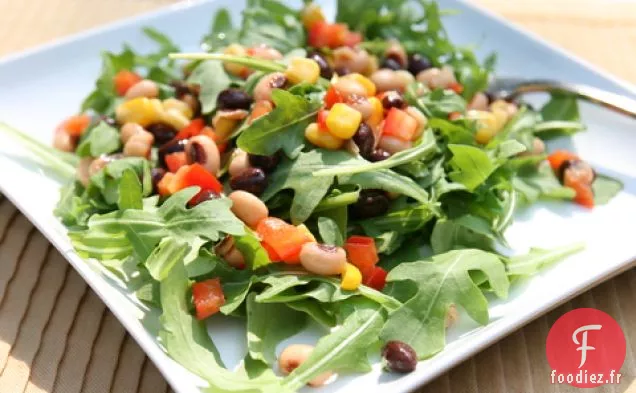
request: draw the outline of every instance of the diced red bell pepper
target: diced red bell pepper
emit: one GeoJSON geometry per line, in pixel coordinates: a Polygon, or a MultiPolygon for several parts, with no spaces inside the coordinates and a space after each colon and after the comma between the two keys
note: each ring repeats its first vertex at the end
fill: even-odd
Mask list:
{"type": "Polygon", "coordinates": [[[79,137],[85,132],[89,125],[91,121],[91,117],[88,115],[75,115],[66,119],[58,125],[57,129],[62,130],[74,137],[79,137]]]}
{"type": "Polygon", "coordinates": [[[381,291],[385,287],[386,283],[386,278],[388,273],[382,268],[375,265],[365,277],[363,274],[363,284],[374,289],[381,291]]]}
{"type": "Polygon", "coordinates": [[[351,236],[346,241],[344,245],[347,255],[348,260],[362,272],[363,276],[372,269],[379,260],[377,251],[374,240],[373,238],[365,236],[351,236]]]}
{"type": "Polygon", "coordinates": [[[216,144],[219,151],[219,153],[223,154],[227,149],[228,145],[228,142],[219,136],[219,134],[214,131],[215,130],[210,127],[205,126],[200,132],[201,135],[204,135],[208,137],[213,140],[216,144]]]}
{"type": "Polygon", "coordinates": [[[330,108],[337,103],[341,103],[345,101],[344,100],[340,92],[336,90],[332,85],[327,91],[324,97],[324,99],[325,105],[327,109],[332,109],[330,108]]]}
{"type": "Polygon", "coordinates": [[[354,47],[360,43],[363,39],[362,34],[358,32],[355,32],[347,31],[344,41],[344,45],[351,47],[354,47]]]}
{"type": "Polygon", "coordinates": [[[464,88],[464,87],[461,83],[457,82],[453,82],[447,87],[450,89],[454,91],[455,93],[460,94],[463,92],[464,88]]]}
{"type": "Polygon", "coordinates": [[[326,120],[329,113],[329,111],[327,110],[320,110],[317,115],[317,123],[320,130],[327,131],[327,127],[326,120]]]}
{"type": "Polygon", "coordinates": [[[571,152],[564,150],[557,150],[550,154],[547,158],[550,164],[551,168],[555,171],[559,169],[564,162],[570,160],[579,160],[579,157],[575,154],[571,152]]]}
{"type": "Polygon", "coordinates": [[[316,22],[310,27],[308,34],[308,42],[310,46],[317,48],[327,47],[332,48],[336,48],[344,45],[348,30],[346,25],[336,23],[332,24],[325,22],[316,22]]]}
{"type": "Polygon", "coordinates": [[[225,299],[219,278],[214,278],[192,284],[192,291],[193,301],[196,312],[196,319],[203,320],[219,312],[221,307],[225,304],[225,299]]]}
{"type": "Polygon", "coordinates": [[[157,190],[160,196],[168,196],[172,194],[171,186],[175,175],[173,173],[167,172],[162,178],[157,185],[157,190]]]}
{"type": "Polygon", "coordinates": [[[175,139],[179,140],[188,139],[199,134],[205,127],[205,122],[203,118],[196,118],[191,121],[188,125],[179,131],[175,137],[175,139]]]}
{"type": "Polygon", "coordinates": [[[177,173],[174,180],[177,184],[176,186],[179,190],[194,186],[198,186],[201,188],[201,192],[206,191],[212,191],[219,194],[223,191],[223,187],[215,175],[206,170],[200,163],[195,163],[190,165],[182,167],[177,173]]]}
{"type": "Polygon", "coordinates": [[[117,94],[120,96],[124,96],[130,87],[131,87],[142,80],[141,76],[131,71],[127,70],[121,70],[114,76],[113,80],[117,94]]]}
{"type": "Polygon", "coordinates": [[[187,164],[187,160],[185,152],[174,152],[176,153],[167,154],[164,158],[169,171],[175,174],[179,169],[187,164]]]}
{"type": "Polygon", "coordinates": [[[261,246],[267,251],[268,255],[269,258],[271,262],[280,262],[281,260],[280,256],[279,256],[273,248],[266,243],[262,241],[261,242],[261,246]]]}
{"type": "Polygon", "coordinates": [[[417,120],[406,112],[397,108],[391,108],[386,117],[383,129],[383,135],[393,136],[404,141],[411,141],[417,130],[418,126],[417,120]]]}
{"type": "Polygon", "coordinates": [[[275,217],[268,217],[261,220],[257,225],[256,231],[260,236],[263,242],[267,244],[282,261],[289,264],[299,264],[299,256],[302,246],[312,240],[303,230],[280,219],[275,217]]]}

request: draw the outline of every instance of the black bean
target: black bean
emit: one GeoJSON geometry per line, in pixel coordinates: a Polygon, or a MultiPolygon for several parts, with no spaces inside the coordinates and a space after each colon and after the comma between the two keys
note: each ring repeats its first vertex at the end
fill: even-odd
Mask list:
{"type": "Polygon", "coordinates": [[[419,54],[414,54],[409,56],[408,63],[408,71],[415,76],[420,72],[427,69],[431,68],[433,66],[430,60],[424,56],[419,54]]]}
{"type": "Polygon", "coordinates": [[[220,198],[219,194],[211,190],[203,190],[193,197],[188,203],[189,207],[194,207],[206,201],[220,198]]]}
{"type": "Polygon", "coordinates": [[[361,156],[365,158],[369,157],[374,153],[375,138],[373,132],[369,126],[365,123],[361,123],[357,130],[352,139],[359,149],[361,156]]]}
{"type": "Polygon", "coordinates": [[[340,67],[336,67],[334,70],[335,73],[339,76],[343,76],[351,73],[351,71],[346,67],[342,66],[340,67]]]}
{"type": "Polygon", "coordinates": [[[388,91],[382,99],[383,108],[388,110],[394,108],[402,109],[407,105],[403,97],[399,92],[395,91],[388,91]]]}
{"type": "Polygon", "coordinates": [[[354,204],[350,205],[350,212],[354,218],[361,219],[376,217],[386,213],[389,208],[389,201],[384,191],[382,190],[368,189],[370,190],[362,190],[359,195],[358,199],[354,204]]]}
{"type": "Polygon", "coordinates": [[[217,105],[218,109],[224,109],[231,110],[240,109],[249,110],[253,100],[247,93],[240,89],[234,88],[229,88],[222,91],[218,96],[217,101],[217,105]]]}
{"type": "Polygon", "coordinates": [[[415,370],[417,365],[417,355],[413,348],[407,344],[396,340],[387,342],[382,351],[382,361],[383,365],[387,370],[399,373],[409,373],[415,370]]]}
{"type": "Polygon", "coordinates": [[[247,168],[238,175],[234,176],[230,179],[230,185],[233,190],[242,190],[258,196],[264,192],[268,183],[265,172],[259,168],[247,168]]]}
{"type": "Polygon", "coordinates": [[[280,153],[278,152],[273,155],[269,156],[251,154],[248,154],[248,158],[250,165],[254,167],[259,168],[268,173],[274,170],[277,166],[280,161],[280,153]]]}
{"type": "Polygon", "coordinates": [[[390,153],[382,149],[378,148],[376,148],[368,157],[364,157],[367,159],[372,162],[377,162],[382,161],[388,159],[391,155],[390,153]]]}
{"type": "Polygon", "coordinates": [[[390,69],[395,71],[403,69],[402,68],[402,66],[399,61],[392,57],[388,57],[384,59],[380,65],[380,68],[385,69],[390,69]]]}
{"type": "Polygon", "coordinates": [[[154,192],[157,193],[158,191],[157,185],[163,178],[166,173],[166,170],[160,167],[156,167],[158,168],[153,168],[151,171],[151,176],[153,187],[154,192]]]}
{"type": "Polygon", "coordinates": [[[165,156],[172,153],[183,152],[189,140],[175,140],[177,139],[169,141],[168,143],[162,145],[158,150],[158,161],[159,165],[163,168],[167,168],[165,161],[165,156]]]}
{"type": "Polygon", "coordinates": [[[183,95],[191,94],[191,90],[189,85],[184,81],[179,80],[175,80],[171,82],[170,81],[170,86],[172,86],[175,90],[175,96],[180,99],[183,95]]]}
{"type": "Polygon", "coordinates": [[[156,123],[145,127],[148,132],[152,133],[155,139],[155,145],[160,146],[165,144],[171,141],[175,136],[178,132],[172,126],[162,123],[156,123]]]}
{"type": "Polygon", "coordinates": [[[311,59],[317,62],[320,68],[320,76],[326,79],[331,79],[333,75],[333,70],[323,55],[318,52],[310,52],[307,54],[307,58],[311,59]]]}

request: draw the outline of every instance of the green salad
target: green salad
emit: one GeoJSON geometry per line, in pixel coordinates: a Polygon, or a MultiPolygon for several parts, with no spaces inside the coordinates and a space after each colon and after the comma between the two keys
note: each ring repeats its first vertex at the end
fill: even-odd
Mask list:
{"type": "Polygon", "coordinates": [[[338,0],[336,21],[327,21],[318,5],[307,0],[302,9],[293,9],[275,0],[250,0],[238,26],[225,9],[217,12],[199,53],[182,53],[169,37],[150,27],[143,30],[158,46],[155,52],[142,54],[125,45],[121,52],[103,52],[102,71],[78,112],[55,128],[53,149],[13,130],[59,176],[68,181],[54,213],[67,227],[74,248],[81,257],[96,259],[123,280],[141,303],[160,312],[159,342],[168,355],[209,384],[209,392],[294,392],[306,385],[320,386],[335,380],[337,374],[370,372],[370,358],[381,357],[386,372],[407,373],[415,370],[418,360],[430,358],[444,349],[447,329],[461,316],[485,326],[489,321],[489,299],[507,297],[511,283],[582,249],[580,243],[555,249],[532,248],[528,254],[516,255],[508,249],[504,235],[518,209],[549,198],[589,209],[608,202],[623,187],[619,181],[598,173],[574,152],[546,149],[546,139],[566,138],[584,129],[574,97],[554,96],[542,108],[494,99],[486,90],[497,59],[492,55],[481,62],[470,49],[453,45],[442,25],[443,10],[428,0],[338,0]],[[221,315],[243,320],[247,327],[247,352],[238,370],[224,367],[205,324],[216,324],[221,315]],[[278,345],[305,329],[309,322],[321,326],[324,336],[313,345],[278,345]]]}

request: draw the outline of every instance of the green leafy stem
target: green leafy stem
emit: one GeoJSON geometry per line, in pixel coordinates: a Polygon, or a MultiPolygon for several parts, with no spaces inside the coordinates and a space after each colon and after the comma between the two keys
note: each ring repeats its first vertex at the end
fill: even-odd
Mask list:
{"type": "Polygon", "coordinates": [[[172,53],[168,55],[172,59],[199,60],[214,60],[227,62],[242,65],[259,71],[268,72],[285,72],[286,66],[277,62],[246,56],[238,56],[213,53],[172,53]]]}

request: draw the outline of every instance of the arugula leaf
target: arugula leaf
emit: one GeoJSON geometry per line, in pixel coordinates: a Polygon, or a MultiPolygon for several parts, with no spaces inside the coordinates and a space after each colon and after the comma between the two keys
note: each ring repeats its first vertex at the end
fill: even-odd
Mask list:
{"type": "Polygon", "coordinates": [[[475,145],[475,139],[473,131],[460,123],[456,123],[440,118],[431,118],[429,121],[429,126],[437,131],[447,139],[450,144],[475,145]]]}
{"type": "Polygon", "coordinates": [[[208,334],[205,324],[197,320],[189,313],[186,298],[189,288],[188,280],[184,265],[179,263],[174,265],[160,285],[161,304],[163,309],[161,317],[161,329],[159,334],[162,343],[169,355],[184,367],[207,381],[211,385],[206,391],[225,393],[233,392],[240,393],[277,393],[281,392],[292,393],[281,386],[279,378],[270,373],[264,373],[258,377],[250,379],[243,375],[232,372],[224,368],[214,344],[208,334]]]}
{"type": "Polygon", "coordinates": [[[452,152],[453,156],[448,163],[454,170],[448,174],[453,181],[463,184],[470,191],[472,191],[484,182],[495,171],[496,167],[487,153],[480,148],[466,145],[449,144],[448,149],[452,152]]]}
{"type": "Polygon", "coordinates": [[[571,135],[586,128],[580,121],[580,116],[578,104],[576,97],[568,95],[558,94],[553,94],[550,99],[543,107],[540,112],[543,120],[542,123],[537,124],[535,132],[540,133],[540,138],[547,139],[565,135],[571,135]]]}
{"type": "Polygon", "coordinates": [[[149,161],[143,158],[137,157],[125,157],[111,162],[104,168],[90,178],[90,182],[86,192],[91,199],[91,202],[102,210],[112,210],[113,205],[116,205],[120,200],[120,184],[126,171],[132,171],[141,181],[141,188],[142,196],[147,196],[151,194],[153,188],[149,161]]]}
{"type": "Polygon", "coordinates": [[[472,248],[476,248],[484,250],[493,250],[493,242],[498,236],[493,230],[490,224],[484,218],[474,215],[469,214],[453,219],[444,219],[436,221],[430,240],[431,246],[435,254],[440,254],[455,249],[472,248]]]}
{"type": "Polygon", "coordinates": [[[201,89],[199,96],[200,104],[201,102],[202,113],[207,114],[216,109],[218,94],[230,86],[232,82],[230,78],[227,74],[221,62],[209,60],[210,61],[204,61],[197,65],[188,79],[188,83],[196,84],[200,85],[201,89]]]}
{"type": "Polygon", "coordinates": [[[304,329],[307,322],[306,314],[290,308],[286,305],[281,303],[258,303],[255,299],[256,295],[253,293],[247,297],[246,307],[247,311],[247,342],[249,355],[252,359],[261,361],[270,366],[276,362],[276,346],[282,341],[298,333],[304,329]]]}
{"type": "Polygon", "coordinates": [[[135,65],[135,54],[130,47],[124,46],[123,52],[117,54],[110,52],[102,52],[102,67],[101,74],[96,81],[94,90],[86,97],[81,106],[81,113],[90,109],[100,114],[109,114],[114,112],[118,96],[116,94],[113,79],[116,73],[122,70],[132,70],[135,65]]]}
{"type": "Polygon", "coordinates": [[[145,266],[150,274],[155,280],[160,281],[164,280],[172,269],[177,263],[183,263],[185,256],[190,252],[190,246],[187,244],[171,237],[164,237],[151,253],[145,262],[145,266]]]}
{"type": "Polygon", "coordinates": [[[516,175],[512,181],[514,188],[520,195],[525,202],[529,204],[536,202],[540,198],[551,198],[568,200],[572,200],[576,192],[572,189],[561,185],[553,171],[550,167],[547,162],[543,162],[538,165],[531,163],[521,166],[516,175]]]}
{"type": "Polygon", "coordinates": [[[303,363],[284,379],[283,386],[293,390],[299,389],[316,376],[326,371],[357,372],[367,372],[371,370],[367,354],[367,349],[376,343],[384,321],[383,311],[379,308],[371,306],[360,307],[351,313],[344,321],[341,327],[334,332],[320,339],[311,354],[303,363]]]}
{"type": "Polygon", "coordinates": [[[594,193],[594,201],[596,205],[602,205],[607,203],[619,193],[623,189],[624,185],[620,180],[604,175],[597,174],[592,184],[592,188],[594,193]]]}
{"type": "Polygon", "coordinates": [[[451,90],[440,89],[436,89],[423,95],[418,97],[415,92],[422,87],[418,82],[416,85],[410,87],[405,95],[405,97],[410,104],[415,106],[423,112],[427,117],[448,118],[448,114],[456,112],[463,113],[466,111],[467,104],[464,98],[451,90]]]}
{"type": "Polygon", "coordinates": [[[392,287],[391,295],[405,302],[403,306],[390,314],[381,334],[383,341],[399,340],[411,345],[421,359],[427,358],[442,350],[445,344],[445,329],[444,324],[445,316],[452,304],[460,305],[473,320],[483,325],[487,324],[489,319],[487,299],[471,278],[469,271],[482,271],[495,294],[502,299],[508,295],[509,283],[504,265],[498,255],[472,249],[466,249],[437,255],[427,260],[398,265],[388,274],[387,281],[402,284],[392,287]],[[414,295],[412,284],[417,288],[414,295]]]}
{"type": "Polygon", "coordinates": [[[209,34],[203,37],[202,42],[202,47],[209,52],[214,52],[230,44],[230,43],[238,41],[238,31],[233,28],[233,26],[230,14],[227,9],[218,9],[211,24],[209,34]]]}
{"type": "Polygon", "coordinates": [[[241,133],[237,141],[238,147],[249,153],[263,155],[272,155],[281,149],[291,158],[297,157],[304,144],[304,131],[306,127],[315,117],[321,105],[283,90],[275,89],[271,94],[276,108],[267,115],[256,120],[241,133]]]}
{"type": "Polygon", "coordinates": [[[249,6],[244,9],[243,14],[243,22],[240,30],[239,37],[241,44],[248,46],[255,46],[264,44],[278,50],[282,53],[287,53],[293,49],[305,46],[305,31],[298,16],[298,12],[290,8],[275,0],[251,0],[249,6]]]}
{"type": "Polygon", "coordinates": [[[337,324],[331,308],[328,304],[320,303],[315,300],[301,300],[298,301],[286,303],[287,306],[295,310],[303,312],[309,316],[318,323],[327,328],[332,328],[337,324]]]}
{"type": "Polygon", "coordinates": [[[95,208],[88,199],[83,189],[76,181],[73,181],[60,189],[60,197],[54,210],[54,215],[62,220],[63,224],[68,227],[79,226],[84,226],[90,216],[96,212],[95,208]]]}
{"type": "Polygon", "coordinates": [[[127,168],[122,174],[119,184],[119,195],[117,204],[120,210],[133,209],[143,209],[143,197],[142,186],[138,176],[133,169],[127,168]]]}
{"type": "MultiPolygon", "coordinates": [[[[93,215],[88,222],[88,229],[82,232],[86,237],[92,234],[126,235],[134,251],[135,256],[141,261],[145,261],[160,241],[166,237],[172,237],[189,244],[195,244],[202,240],[218,241],[222,233],[241,236],[244,232],[244,224],[230,212],[231,200],[224,198],[208,201],[190,209],[187,208],[187,203],[199,190],[195,187],[191,187],[175,194],[165,201],[163,205],[155,210],[144,210],[130,209],[122,211],[116,211],[102,215],[93,215]]],[[[98,247],[90,252],[90,256],[100,259],[104,250],[98,247]]],[[[195,247],[192,252],[199,252],[195,247]]]]}
{"type": "Polygon", "coordinates": [[[120,135],[117,129],[109,125],[102,121],[94,127],[87,131],[86,135],[79,144],[76,150],[76,154],[80,157],[98,157],[103,154],[110,154],[120,149],[121,145],[120,135]]]}
{"type": "Polygon", "coordinates": [[[241,253],[245,259],[247,265],[252,271],[268,265],[271,261],[267,252],[262,246],[259,239],[253,231],[248,228],[245,228],[245,234],[238,236],[234,236],[234,245],[241,253]]]}
{"type": "Polygon", "coordinates": [[[510,276],[528,276],[536,274],[541,268],[547,265],[561,260],[568,256],[582,251],[585,247],[585,243],[578,243],[552,249],[547,249],[532,248],[527,254],[514,256],[506,260],[506,268],[510,276]]]}
{"type": "Polygon", "coordinates": [[[363,220],[358,222],[363,228],[366,234],[375,237],[387,232],[394,232],[398,234],[405,234],[417,231],[423,227],[428,222],[434,218],[437,212],[433,206],[426,204],[422,204],[402,210],[393,211],[381,216],[363,220]]]}
{"type": "Polygon", "coordinates": [[[338,246],[342,246],[344,242],[343,236],[337,223],[333,220],[329,218],[325,217],[318,217],[318,227],[320,236],[322,239],[323,243],[338,246]]]}

